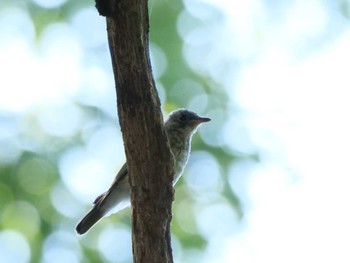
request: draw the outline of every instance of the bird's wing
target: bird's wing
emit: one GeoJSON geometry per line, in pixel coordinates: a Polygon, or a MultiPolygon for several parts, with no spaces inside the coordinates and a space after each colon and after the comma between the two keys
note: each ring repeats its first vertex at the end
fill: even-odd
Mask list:
{"type": "Polygon", "coordinates": [[[110,188],[112,188],[127,176],[127,164],[125,163],[120,170],[116,176],[110,188]]]}
{"type": "Polygon", "coordinates": [[[105,198],[110,192],[112,188],[115,188],[117,184],[127,176],[127,164],[125,163],[120,170],[116,176],[109,190],[102,194],[97,197],[93,203],[95,205],[100,205],[105,198]]]}

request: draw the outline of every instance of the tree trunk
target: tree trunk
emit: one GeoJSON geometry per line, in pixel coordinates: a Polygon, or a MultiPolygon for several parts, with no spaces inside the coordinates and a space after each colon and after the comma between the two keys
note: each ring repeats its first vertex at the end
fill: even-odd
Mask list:
{"type": "Polygon", "coordinates": [[[131,188],[132,218],[132,235],[134,262],[159,263],[173,262],[170,238],[171,205],[173,198],[172,180],[173,176],[173,159],[163,127],[163,120],[160,108],[160,104],[152,74],[149,55],[149,22],[147,0],[102,0],[97,3],[97,8],[102,7],[98,5],[103,3],[103,14],[107,15],[107,24],[108,38],[113,67],[116,86],[119,119],[124,142],[131,188]]]}

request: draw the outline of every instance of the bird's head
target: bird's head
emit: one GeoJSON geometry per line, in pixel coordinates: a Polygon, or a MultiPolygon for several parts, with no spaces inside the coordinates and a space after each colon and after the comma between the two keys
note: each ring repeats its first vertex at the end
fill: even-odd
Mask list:
{"type": "Polygon", "coordinates": [[[166,129],[172,129],[180,131],[182,131],[186,134],[191,135],[195,132],[197,128],[201,123],[208,122],[211,120],[210,118],[202,117],[197,114],[197,113],[190,111],[186,109],[179,109],[170,113],[170,114],[165,124],[166,129]]]}

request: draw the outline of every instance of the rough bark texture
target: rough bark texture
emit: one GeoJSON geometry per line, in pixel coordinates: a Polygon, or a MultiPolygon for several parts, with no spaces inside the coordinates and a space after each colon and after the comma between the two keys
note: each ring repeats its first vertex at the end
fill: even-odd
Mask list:
{"type": "Polygon", "coordinates": [[[107,24],[108,38],[114,73],[116,85],[118,110],[119,118],[124,141],[131,187],[132,219],[132,234],[134,262],[159,263],[173,262],[170,238],[171,205],[173,197],[172,179],[173,175],[173,159],[163,127],[163,122],[158,95],[155,86],[150,65],[149,50],[149,27],[148,8],[146,0],[115,0],[109,1],[105,0],[104,10],[107,15],[107,24]]]}

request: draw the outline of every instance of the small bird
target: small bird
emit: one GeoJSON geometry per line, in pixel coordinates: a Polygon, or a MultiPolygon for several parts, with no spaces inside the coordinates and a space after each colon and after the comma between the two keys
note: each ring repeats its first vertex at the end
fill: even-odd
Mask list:
{"type": "MultiPolygon", "coordinates": [[[[173,185],[175,185],[182,173],[187,163],[189,157],[191,146],[191,140],[199,125],[204,122],[208,122],[212,119],[199,116],[199,115],[194,112],[184,109],[179,109],[170,113],[169,117],[164,125],[170,147],[175,159],[174,174],[174,178],[173,185]]],[[[78,224],[75,231],[79,234],[84,234],[102,218],[111,214],[116,213],[126,207],[130,206],[130,187],[126,162],[116,176],[110,188],[104,193],[97,197],[93,204],[92,208],[82,220],[78,224]]]]}

